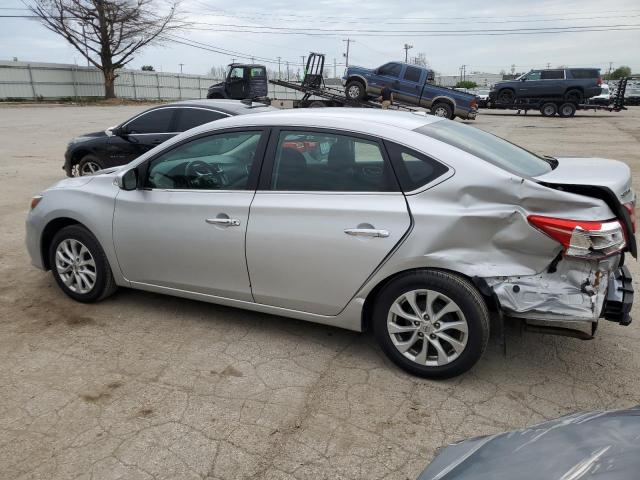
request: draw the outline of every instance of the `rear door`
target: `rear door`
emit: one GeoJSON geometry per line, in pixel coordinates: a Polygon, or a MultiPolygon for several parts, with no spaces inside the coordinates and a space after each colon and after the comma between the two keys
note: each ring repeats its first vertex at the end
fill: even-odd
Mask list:
{"type": "Polygon", "coordinates": [[[564,91],[565,74],[563,69],[558,69],[554,70],[545,70],[541,72],[540,89],[540,95],[547,97],[563,95],[564,91]]]}
{"type": "Polygon", "coordinates": [[[290,128],[273,131],[261,175],[259,188],[252,203],[246,241],[247,261],[254,299],[258,303],[323,315],[336,315],[341,311],[409,229],[410,219],[406,203],[380,140],[323,129],[290,128]],[[317,146],[301,151],[294,147],[298,144],[317,146]]]}
{"type": "Polygon", "coordinates": [[[398,99],[405,102],[415,104],[419,104],[422,87],[426,80],[426,71],[420,67],[408,65],[405,68],[399,81],[398,94],[398,99]]]}

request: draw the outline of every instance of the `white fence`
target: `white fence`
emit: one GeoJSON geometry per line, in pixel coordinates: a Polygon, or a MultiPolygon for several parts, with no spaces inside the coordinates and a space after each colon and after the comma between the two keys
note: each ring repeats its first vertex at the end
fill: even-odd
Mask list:
{"type": "MultiPolygon", "coordinates": [[[[102,72],[96,68],[73,65],[0,61],[0,99],[51,99],[89,97],[104,97],[104,82],[102,72]]],[[[205,98],[209,86],[221,80],[207,76],[128,70],[119,70],[115,85],[116,96],[120,98],[147,100],[171,100],[205,98]]]]}
{"type": "MultiPolygon", "coordinates": [[[[0,61],[0,99],[14,100],[69,99],[92,97],[104,97],[104,82],[102,72],[96,68],[75,65],[27,62],[0,61]]],[[[118,98],[145,100],[172,100],[206,98],[207,91],[210,85],[222,81],[212,76],[208,76],[129,70],[119,70],[115,85],[115,93],[118,98]]],[[[269,98],[281,100],[296,100],[301,98],[303,93],[269,83],[268,92],[269,98]]],[[[327,79],[327,84],[339,84],[339,80],[327,79]]]]}

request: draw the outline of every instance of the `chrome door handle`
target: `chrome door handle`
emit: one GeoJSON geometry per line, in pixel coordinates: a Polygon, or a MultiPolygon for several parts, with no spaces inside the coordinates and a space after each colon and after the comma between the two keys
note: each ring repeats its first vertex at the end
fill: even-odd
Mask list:
{"type": "Polygon", "coordinates": [[[359,228],[355,228],[351,229],[345,229],[343,233],[354,236],[360,236],[373,237],[384,238],[389,237],[390,233],[386,230],[375,229],[359,228]]]}
{"type": "Polygon", "coordinates": [[[208,218],[204,221],[209,224],[225,226],[238,226],[240,225],[240,221],[236,219],[226,218],[208,218]]]}

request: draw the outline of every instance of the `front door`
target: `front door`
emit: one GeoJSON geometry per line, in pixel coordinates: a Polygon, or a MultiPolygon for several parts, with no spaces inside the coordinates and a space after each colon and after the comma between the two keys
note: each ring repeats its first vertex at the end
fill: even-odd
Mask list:
{"type": "Polygon", "coordinates": [[[162,107],[144,113],[123,124],[118,135],[111,136],[108,143],[109,166],[122,165],[128,163],[144,153],[167,140],[175,135],[174,122],[177,109],[172,107],[162,107]]]}
{"type": "Polygon", "coordinates": [[[247,98],[246,86],[248,82],[248,76],[245,67],[232,67],[229,73],[227,88],[228,97],[232,99],[243,99],[247,98]]]}
{"type": "Polygon", "coordinates": [[[517,94],[518,97],[535,97],[540,95],[541,85],[541,72],[533,70],[529,72],[519,84],[517,88],[518,89],[517,94]]]}
{"type": "Polygon", "coordinates": [[[391,62],[380,67],[376,70],[376,74],[371,76],[369,83],[369,87],[370,93],[379,94],[384,86],[388,86],[396,95],[398,92],[398,82],[403,66],[399,63],[391,62]]]}
{"type": "Polygon", "coordinates": [[[338,134],[330,130],[292,129],[273,131],[259,186],[252,204],[246,243],[248,267],[255,301],[264,304],[323,315],[336,315],[341,311],[400,240],[411,224],[406,204],[381,143],[376,139],[338,134]],[[311,146],[303,151],[292,147],[300,143],[311,146]]]}
{"type": "Polygon", "coordinates": [[[244,244],[250,205],[254,195],[260,161],[265,142],[262,130],[241,131],[235,130],[203,136],[184,142],[150,160],[139,190],[120,191],[116,199],[114,222],[114,241],[119,265],[126,278],[143,286],[150,285],[249,301],[252,300],[245,257],[244,244]]]}

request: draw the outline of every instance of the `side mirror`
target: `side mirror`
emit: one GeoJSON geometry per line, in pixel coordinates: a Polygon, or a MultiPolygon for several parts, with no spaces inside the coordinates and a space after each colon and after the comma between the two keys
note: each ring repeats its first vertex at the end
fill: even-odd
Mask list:
{"type": "Polygon", "coordinates": [[[524,77],[519,80],[522,82],[523,82],[527,80],[526,77],[524,77]]]}
{"type": "Polygon", "coordinates": [[[119,173],[116,177],[116,183],[119,188],[123,190],[128,191],[134,190],[137,188],[138,180],[138,170],[134,168],[119,173]]]}

